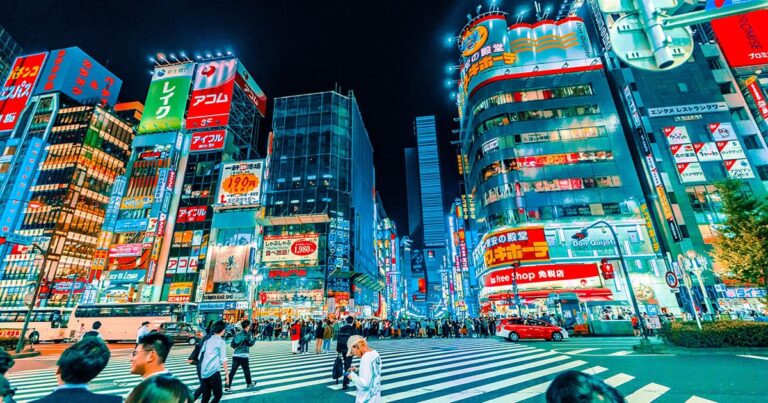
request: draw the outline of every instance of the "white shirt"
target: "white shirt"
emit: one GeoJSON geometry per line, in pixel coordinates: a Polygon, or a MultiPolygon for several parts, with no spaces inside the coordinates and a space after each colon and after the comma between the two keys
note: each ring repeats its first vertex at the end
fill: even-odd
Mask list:
{"type": "Polygon", "coordinates": [[[209,377],[220,371],[220,366],[227,362],[226,348],[226,344],[221,336],[215,334],[209,338],[202,347],[199,357],[201,364],[201,378],[204,379],[209,377]]]}
{"type": "Polygon", "coordinates": [[[359,364],[359,375],[353,372],[350,374],[350,378],[354,383],[356,387],[356,403],[381,403],[381,360],[378,352],[374,350],[370,350],[363,355],[359,364]]]}
{"type": "Polygon", "coordinates": [[[148,325],[147,327],[146,325],[139,328],[137,336],[137,341],[136,339],[137,345],[140,341],[141,339],[142,338],[148,334],[149,334],[149,332],[148,325]]]}

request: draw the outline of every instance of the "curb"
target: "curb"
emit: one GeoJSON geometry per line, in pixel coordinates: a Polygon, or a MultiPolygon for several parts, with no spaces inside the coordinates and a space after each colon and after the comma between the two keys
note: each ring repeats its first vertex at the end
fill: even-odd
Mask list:
{"type": "Polygon", "coordinates": [[[19,359],[35,357],[39,356],[42,354],[38,351],[21,351],[23,352],[17,354],[9,352],[9,353],[13,359],[19,359]]]}

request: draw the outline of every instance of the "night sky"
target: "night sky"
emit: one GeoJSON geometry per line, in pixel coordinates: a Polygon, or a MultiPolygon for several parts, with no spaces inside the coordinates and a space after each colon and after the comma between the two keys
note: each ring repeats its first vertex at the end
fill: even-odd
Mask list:
{"type": "MultiPolygon", "coordinates": [[[[456,110],[445,83],[448,78],[446,66],[457,61],[457,49],[447,44],[447,38],[458,33],[466,21],[465,15],[478,5],[476,1],[238,1],[58,1],[29,0],[25,1],[4,1],[0,22],[27,52],[78,46],[104,64],[124,81],[120,101],[144,100],[150,79],[151,62],[147,58],[159,52],[167,54],[183,51],[189,54],[231,50],[238,56],[270,99],[268,109],[271,115],[273,98],[283,96],[332,90],[337,83],[343,94],[354,90],[374,148],[378,188],[389,216],[395,219],[402,235],[407,231],[403,148],[415,145],[412,122],[415,116],[433,114],[437,116],[446,204],[458,196],[455,154],[449,142],[457,137],[450,131],[458,126],[453,120],[456,110]]],[[[261,126],[262,143],[271,125],[271,116],[261,126]]]]}

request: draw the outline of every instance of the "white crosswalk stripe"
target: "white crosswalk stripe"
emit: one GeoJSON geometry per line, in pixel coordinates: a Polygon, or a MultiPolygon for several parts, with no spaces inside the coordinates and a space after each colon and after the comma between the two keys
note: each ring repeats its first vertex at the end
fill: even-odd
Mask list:
{"type": "MultiPolygon", "coordinates": [[[[512,343],[491,339],[458,340],[454,339],[433,339],[429,340],[373,340],[369,343],[382,356],[382,396],[384,401],[426,401],[430,402],[483,401],[498,403],[540,399],[556,376],[563,371],[578,370],[603,378],[606,383],[626,394],[628,402],[651,401],[661,397],[671,389],[659,384],[643,382],[630,375],[599,366],[589,366],[587,361],[568,352],[547,350],[544,345],[533,343],[512,343]]],[[[342,394],[341,389],[330,377],[335,354],[323,354],[291,355],[288,341],[258,342],[251,350],[250,366],[253,379],[257,384],[257,389],[246,391],[243,371],[238,371],[233,386],[234,393],[225,395],[223,401],[256,396],[273,399],[270,394],[318,387],[331,395],[342,394]]],[[[113,354],[108,366],[90,385],[93,392],[126,396],[142,379],[130,373],[130,354],[113,354]]],[[[15,398],[19,402],[25,402],[48,395],[56,385],[55,368],[12,373],[7,376],[13,387],[18,388],[15,398]]],[[[172,351],[167,363],[167,369],[192,389],[198,386],[195,367],[185,361],[192,347],[176,346],[172,351]]],[[[690,401],[707,401],[693,395],[690,401]]],[[[345,395],[355,395],[353,386],[345,395]]],[[[584,347],[579,350],[586,352],[591,348],[584,347]]]]}

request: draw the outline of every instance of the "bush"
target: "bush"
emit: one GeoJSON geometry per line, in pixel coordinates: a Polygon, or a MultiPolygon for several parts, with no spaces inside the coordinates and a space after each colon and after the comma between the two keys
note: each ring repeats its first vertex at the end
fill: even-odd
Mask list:
{"type": "Polygon", "coordinates": [[[696,323],[690,322],[665,324],[660,331],[660,335],[670,342],[679,346],[697,348],[728,347],[768,347],[768,323],[764,323],[737,321],[722,321],[718,322],[708,322],[702,323],[702,330],[698,329],[696,323]]]}

